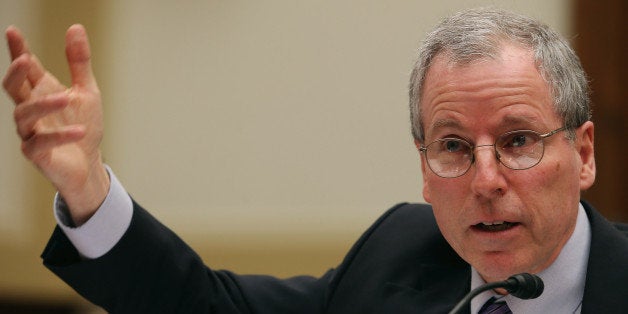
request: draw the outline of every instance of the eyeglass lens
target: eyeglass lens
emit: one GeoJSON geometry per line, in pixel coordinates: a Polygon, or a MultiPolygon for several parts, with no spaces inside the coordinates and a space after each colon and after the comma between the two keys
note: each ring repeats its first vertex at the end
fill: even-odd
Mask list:
{"type": "MultiPolygon", "coordinates": [[[[527,130],[520,130],[506,133],[499,137],[493,145],[496,153],[496,158],[505,166],[512,169],[519,170],[527,169],[532,167],[539,163],[544,153],[543,136],[533,131],[527,130]]],[[[466,141],[458,138],[443,138],[433,142],[424,148],[429,166],[436,174],[442,177],[457,177],[462,175],[468,171],[474,161],[474,151],[475,147],[466,141]]]]}

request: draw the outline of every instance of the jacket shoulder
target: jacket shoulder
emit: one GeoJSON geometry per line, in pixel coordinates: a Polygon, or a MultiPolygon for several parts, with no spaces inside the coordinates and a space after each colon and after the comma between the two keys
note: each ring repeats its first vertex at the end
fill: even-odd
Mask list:
{"type": "Polygon", "coordinates": [[[628,306],[628,301],[625,297],[628,293],[625,283],[628,282],[628,273],[625,268],[628,263],[628,225],[620,223],[612,223],[607,220],[588,203],[582,202],[587,213],[591,227],[591,240],[585,287],[582,308],[582,313],[623,313],[628,306]]]}
{"type": "Polygon", "coordinates": [[[628,238],[628,224],[625,223],[615,222],[614,221],[613,225],[618,231],[628,238]]]}
{"type": "Polygon", "coordinates": [[[376,220],[354,245],[336,271],[330,283],[327,296],[327,309],[334,313],[368,313],[382,305],[382,301],[373,296],[389,295],[391,287],[407,286],[413,289],[421,289],[426,281],[425,270],[431,265],[453,268],[468,268],[444,239],[438,228],[430,205],[403,203],[391,208],[376,220]]]}

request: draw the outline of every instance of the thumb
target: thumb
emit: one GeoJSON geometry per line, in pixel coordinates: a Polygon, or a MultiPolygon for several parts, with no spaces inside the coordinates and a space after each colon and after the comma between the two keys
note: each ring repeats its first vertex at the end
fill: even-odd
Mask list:
{"type": "Polygon", "coordinates": [[[76,85],[84,87],[95,87],[96,83],[91,66],[91,53],[87,34],[85,28],[79,24],[75,24],[68,29],[66,35],[66,55],[70,70],[70,74],[72,79],[72,86],[76,85]]]}

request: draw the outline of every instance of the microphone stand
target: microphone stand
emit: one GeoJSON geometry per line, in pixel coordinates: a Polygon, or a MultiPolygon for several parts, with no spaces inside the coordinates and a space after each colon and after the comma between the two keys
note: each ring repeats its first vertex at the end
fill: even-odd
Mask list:
{"type": "Polygon", "coordinates": [[[510,276],[507,280],[489,283],[476,288],[468,293],[449,313],[450,314],[460,313],[465,306],[475,297],[481,293],[488,290],[498,288],[504,288],[512,295],[518,298],[525,299],[530,299],[535,298],[541,295],[544,289],[544,284],[540,277],[527,273],[510,276]]]}
{"type": "Polygon", "coordinates": [[[491,289],[502,288],[506,285],[506,281],[495,282],[486,284],[479,287],[473,290],[469,293],[460,301],[458,303],[448,314],[454,314],[462,312],[462,310],[472,299],[478,295],[483,292],[491,289]]]}

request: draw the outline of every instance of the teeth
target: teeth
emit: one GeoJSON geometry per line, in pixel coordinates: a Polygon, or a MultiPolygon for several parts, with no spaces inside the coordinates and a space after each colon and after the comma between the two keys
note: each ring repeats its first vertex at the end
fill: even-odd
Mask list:
{"type": "Polygon", "coordinates": [[[500,225],[504,223],[504,221],[496,221],[492,222],[482,222],[483,225],[491,226],[492,225],[500,225]]]}
{"type": "Polygon", "coordinates": [[[486,222],[482,222],[477,224],[476,227],[480,230],[482,230],[488,232],[493,232],[504,231],[509,229],[516,225],[516,223],[513,223],[505,221],[490,221],[486,222]]]}

